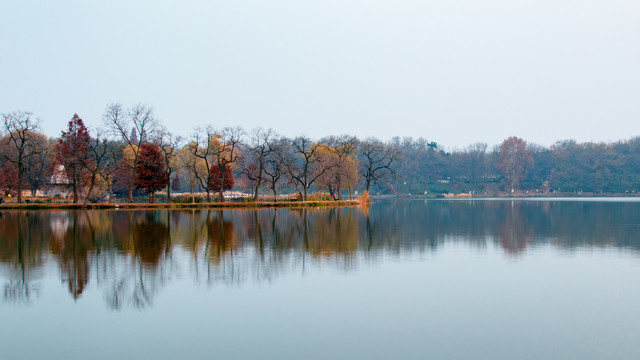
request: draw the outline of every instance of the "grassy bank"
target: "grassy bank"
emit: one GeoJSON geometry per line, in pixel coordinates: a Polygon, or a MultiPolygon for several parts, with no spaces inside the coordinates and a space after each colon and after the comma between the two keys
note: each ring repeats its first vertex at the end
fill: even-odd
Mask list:
{"type": "Polygon", "coordinates": [[[86,205],[80,204],[58,203],[53,204],[41,203],[19,204],[15,203],[5,204],[0,204],[0,210],[63,210],[86,209],[241,209],[264,208],[292,208],[315,207],[330,207],[353,206],[361,205],[366,203],[359,200],[342,200],[338,201],[297,201],[275,202],[242,202],[188,203],[105,203],[88,204],[86,205]]]}

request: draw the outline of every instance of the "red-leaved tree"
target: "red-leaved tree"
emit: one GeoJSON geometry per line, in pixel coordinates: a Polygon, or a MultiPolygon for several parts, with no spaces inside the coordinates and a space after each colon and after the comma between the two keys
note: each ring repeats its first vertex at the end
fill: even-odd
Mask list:
{"type": "Polygon", "coordinates": [[[121,194],[126,194],[129,188],[133,188],[133,184],[131,184],[130,171],[128,166],[122,162],[120,162],[113,172],[113,188],[114,192],[121,194]]]}
{"type": "Polygon", "coordinates": [[[168,183],[168,179],[164,157],[158,145],[153,143],[143,143],[140,148],[136,169],[135,182],[135,187],[139,189],[143,189],[147,191],[149,195],[149,202],[153,204],[155,192],[166,187],[168,183]]]}
{"type": "Polygon", "coordinates": [[[235,182],[232,171],[231,165],[227,164],[224,168],[224,174],[219,166],[215,165],[211,167],[210,171],[209,184],[209,189],[219,193],[220,197],[223,198],[223,190],[229,190],[233,188],[235,182]]]}
{"type": "Polygon", "coordinates": [[[10,193],[16,190],[18,186],[18,172],[15,167],[11,164],[7,164],[2,168],[0,170],[0,189],[5,195],[10,193]]]}
{"type": "Polygon", "coordinates": [[[75,113],[69,122],[67,131],[62,131],[60,139],[56,145],[56,163],[64,166],[64,173],[72,187],[73,193],[73,203],[78,203],[78,192],[88,179],[86,167],[89,157],[90,143],[91,139],[88,130],[84,124],[83,120],[75,113]]]}

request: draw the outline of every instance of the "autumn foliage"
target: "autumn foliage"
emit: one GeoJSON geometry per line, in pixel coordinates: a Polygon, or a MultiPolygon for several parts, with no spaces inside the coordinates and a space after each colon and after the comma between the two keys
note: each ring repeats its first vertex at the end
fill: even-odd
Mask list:
{"type": "Polygon", "coordinates": [[[233,175],[231,166],[227,164],[225,168],[224,174],[221,170],[219,166],[215,165],[211,167],[210,173],[209,188],[221,194],[223,190],[229,190],[233,188],[235,181],[233,175]]]}
{"type": "Polygon", "coordinates": [[[126,194],[131,186],[131,169],[125,164],[121,162],[115,169],[113,172],[113,190],[116,192],[126,194]]]}
{"type": "Polygon", "coordinates": [[[136,168],[135,181],[135,187],[139,189],[145,189],[149,194],[149,198],[150,202],[153,202],[155,192],[166,187],[168,183],[168,179],[166,171],[166,167],[161,150],[157,144],[149,143],[145,143],[140,146],[138,161],[136,168]]]}
{"type": "Polygon", "coordinates": [[[89,160],[90,143],[91,139],[89,132],[81,118],[76,113],[69,122],[67,131],[62,131],[60,139],[56,145],[56,163],[64,166],[64,172],[72,187],[73,193],[73,202],[77,204],[79,189],[83,186],[87,179],[87,172],[86,167],[89,160]]]}
{"type": "Polygon", "coordinates": [[[515,137],[510,137],[501,144],[498,155],[498,162],[496,166],[505,176],[505,180],[511,189],[518,189],[520,182],[526,175],[528,170],[533,167],[534,161],[532,151],[527,148],[527,143],[522,139],[515,137]]]}
{"type": "Polygon", "coordinates": [[[7,164],[2,168],[0,170],[0,191],[5,195],[17,189],[18,183],[18,173],[15,167],[11,164],[7,164]]]}

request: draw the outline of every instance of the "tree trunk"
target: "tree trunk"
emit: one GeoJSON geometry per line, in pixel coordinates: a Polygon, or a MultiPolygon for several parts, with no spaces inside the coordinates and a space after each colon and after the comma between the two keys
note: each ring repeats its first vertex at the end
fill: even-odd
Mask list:
{"type": "Polygon", "coordinates": [[[88,192],[85,198],[84,203],[85,207],[88,203],[88,201],[92,191],[95,183],[95,178],[96,176],[95,171],[92,175],[88,192]]]}
{"type": "MultiPolygon", "coordinates": [[[[258,201],[259,197],[259,190],[262,183],[262,174],[260,173],[257,177],[256,181],[255,192],[253,201],[256,202],[258,201]]],[[[262,171],[263,166],[261,163],[260,171],[262,171]]]]}
{"type": "Polygon", "coordinates": [[[167,191],[167,203],[171,203],[171,173],[169,170],[167,173],[168,178],[167,191]]]}
{"type": "Polygon", "coordinates": [[[77,169],[74,169],[74,174],[72,187],[73,189],[73,203],[77,205],[78,199],[77,189],[78,185],[78,178],[77,169]]]}
{"type": "Polygon", "coordinates": [[[18,203],[22,203],[22,178],[23,168],[22,159],[20,158],[18,162],[18,203]]]}
{"type": "Polygon", "coordinates": [[[225,202],[223,193],[224,187],[224,183],[226,168],[226,163],[225,166],[220,167],[218,168],[223,169],[221,172],[220,180],[219,197],[219,201],[221,202],[225,202]]]}
{"type": "Polygon", "coordinates": [[[259,198],[259,183],[258,183],[255,188],[255,191],[253,199],[254,202],[257,202],[259,198]]]}
{"type": "Polygon", "coordinates": [[[334,187],[329,186],[329,191],[331,198],[335,201],[336,199],[335,192],[333,188],[334,187]]]}
{"type": "MultiPolygon", "coordinates": [[[[131,169],[130,182],[128,186],[128,201],[129,203],[133,203],[133,190],[135,179],[135,168],[133,169],[131,169]]],[[[134,161],[134,167],[135,165],[135,159],[134,161]]]]}
{"type": "Polygon", "coordinates": [[[277,192],[275,184],[274,186],[273,184],[272,189],[274,196],[274,202],[275,202],[279,201],[277,199],[277,192]]]}

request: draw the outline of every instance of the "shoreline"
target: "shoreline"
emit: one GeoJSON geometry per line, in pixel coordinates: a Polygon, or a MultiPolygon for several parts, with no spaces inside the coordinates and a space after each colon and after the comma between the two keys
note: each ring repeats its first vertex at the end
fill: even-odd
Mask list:
{"type": "MultiPolygon", "coordinates": [[[[5,210],[133,210],[166,209],[174,210],[187,209],[247,209],[270,208],[299,208],[322,207],[340,207],[370,205],[370,201],[359,199],[355,200],[290,201],[272,202],[265,201],[253,202],[225,202],[173,203],[90,203],[86,205],[82,204],[62,203],[6,203],[0,204],[0,211],[5,210]]],[[[399,199],[451,200],[480,200],[503,199],[523,200],[530,199],[550,200],[557,199],[573,199],[577,200],[584,199],[611,198],[640,198],[640,193],[629,193],[601,194],[585,193],[581,194],[569,193],[561,193],[551,194],[544,194],[484,195],[466,196],[457,194],[453,196],[433,195],[372,195],[370,200],[399,199]]]]}
{"type": "Polygon", "coordinates": [[[169,209],[246,209],[269,208],[298,208],[321,207],[335,207],[356,206],[368,204],[360,200],[338,200],[336,201],[304,201],[282,202],[243,202],[189,203],[97,203],[84,205],[84,204],[59,203],[53,204],[44,203],[0,204],[0,211],[3,210],[116,210],[123,209],[128,210],[169,209]]]}
{"type": "Polygon", "coordinates": [[[410,195],[406,194],[398,195],[371,195],[371,199],[390,199],[394,198],[403,199],[516,199],[539,198],[574,198],[578,199],[583,198],[635,198],[640,197],[640,193],[584,193],[580,194],[572,193],[561,193],[522,194],[486,194],[469,196],[465,193],[457,194],[447,196],[444,194],[430,195],[410,195]]]}

